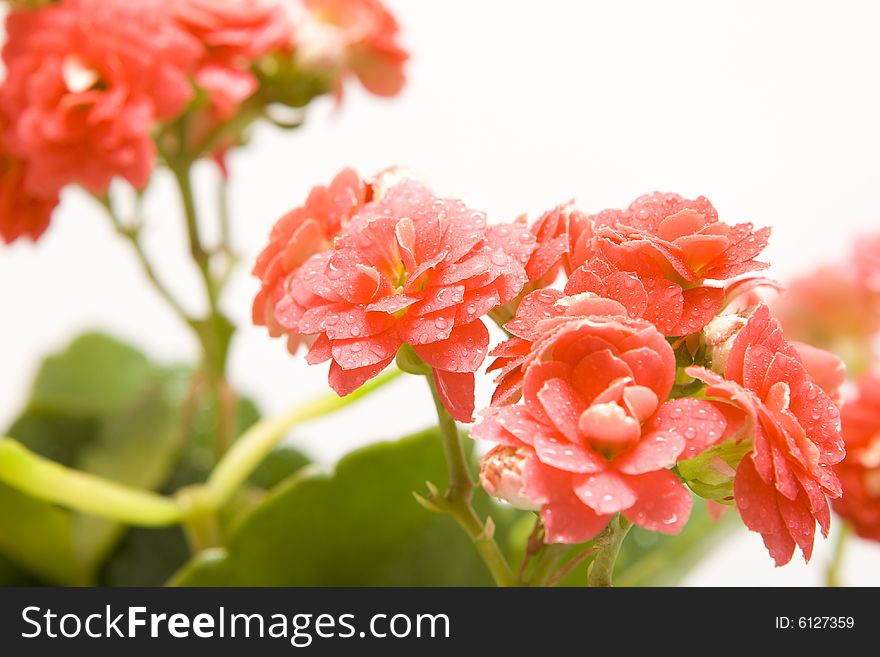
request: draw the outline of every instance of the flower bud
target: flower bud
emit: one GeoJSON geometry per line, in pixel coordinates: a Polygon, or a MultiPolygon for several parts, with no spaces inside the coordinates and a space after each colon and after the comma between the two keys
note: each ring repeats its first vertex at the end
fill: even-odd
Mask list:
{"type": "Polygon", "coordinates": [[[523,449],[504,445],[499,445],[486,454],[481,460],[480,481],[482,486],[490,495],[507,502],[516,508],[536,511],[540,509],[540,504],[536,504],[525,495],[524,488],[523,472],[526,460],[526,453],[523,449]]]}
{"type": "Polygon", "coordinates": [[[721,315],[712,320],[702,331],[702,342],[706,345],[710,368],[719,374],[723,374],[730,351],[737,335],[747,322],[747,318],[737,315],[721,315]]]}

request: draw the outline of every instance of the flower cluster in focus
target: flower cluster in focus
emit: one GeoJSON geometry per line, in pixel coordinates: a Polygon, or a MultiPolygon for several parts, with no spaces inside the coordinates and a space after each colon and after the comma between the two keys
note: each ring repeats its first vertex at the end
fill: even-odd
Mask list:
{"type": "Polygon", "coordinates": [[[796,545],[810,558],[816,525],[827,534],[830,518],[828,499],[840,497],[841,489],[834,467],[844,457],[838,406],[844,367],[836,357],[814,346],[788,342],[766,306],[755,301],[755,289],[776,284],[756,274],[768,265],[759,260],[770,230],[724,222],[708,199],[657,193],[639,198],[626,209],[587,214],[568,203],[549,211],[531,225],[526,218],[494,225],[459,201],[437,197],[423,183],[392,173],[393,184],[360,183],[346,171],[329,186],[312,192],[328,202],[310,202],[279,221],[255,271],[264,284],[255,304],[255,320],[296,344],[308,342],[310,364],[330,360],[330,385],[344,396],[389,365],[396,356],[405,370],[414,358],[432,375],[441,400],[455,419],[469,423],[474,406],[474,376],[488,353],[489,335],[481,317],[491,317],[510,336],[490,351],[497,389],[470,435],[496,445],[482,458],[480,482],[491,495],[540,514],[546,542],[579,543],[594,539],[617,513],[648,530],[677,534],[688,520],[694,494],[735,508],[749,528],[761,534],[777,565],[790,561],[796,545]]]}

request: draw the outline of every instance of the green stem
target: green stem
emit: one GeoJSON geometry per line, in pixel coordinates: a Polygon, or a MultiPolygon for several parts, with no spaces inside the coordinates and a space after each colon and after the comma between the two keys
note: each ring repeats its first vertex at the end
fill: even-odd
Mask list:
{"type": "MultiPolygon", "coordinates": [[[[185,216],[191,254],[201,274],[209,308],[208,321],[191,323],[202,346],[205,369],[208,373],[218,410],[215,445],[218,458],[222,456],[233,442],[235,437],[235,420],[237,400],[226,378],[226,368],[232,327],[223,317],[219,309],[220,284],[213,275],[211,255],[205,248],[201,240],[191,177],[193,161],[183,156],[168,163],[177,183],[185,216]]],[[[186,143],[184,130],[181,142],[186,143]]]]}
{"type": "Polygon", "coordinates": [[[215,509],[222,507],[242,485],[257,467],[284,437],[288,430],[298,423],[324,416],[351,404],[390,382],[401,374],[400,370],[393,369],[368,382],[356,391],[346,397],[342,398],[332,393],[300,406],[285,414],[259,422],[241,436],[226,453],[214,469],[206,484],[204,496],[205,505],[215,509]]]}
{"type": "Polygon", "coordinates": [[[840,571],[842,567],[845,548],[852,531],[850,524],[842,520],[830,563],[828,567],[826,583],[828,587],[841,587],[840,571]]]}
{"type": "Polygon", "coordinates": [[[448,470],[448,488],[442,499],[426,500],[430,508],[445,513],[454,518],[470,537],[497,585],[504,587],[517,585],[516,579],[507,561],[494,538],[494,526],[490,517],[484,525],[471,504],[474,485],[469,469],[457,427],[454,420],[444,406],[431,376],[425,376],[431,390],[437,412],[440,432],[448,470]]]}
{"type": "Polygon", "coordinates": [[[161,281],[147,255],[140,240],[140,225],[127,226],[119,216],[110,198],[106,197],[95,197],[104,208],[118,234],[127,240],[133,249],[144,272],[152,286],[169,306],[185,323],[190,324],[192,319],[177,299],[161,281]]]}
{"type": "Polygon", "coordinates": [[[70,469],[31,452],[18,442],[8,438],[0,438],[0,480],[11,486],[36,498],[78,511],[134,525],[148,527],[159,527],[177,524],[182,520],[184,513],[180,505],[173,500],[147,491],[132,488],[86,473],[70,469]]]}
{"type": "Polygon", "coordinates": [[[588,586],[593,587],[611,587],[614,569],[619,552],[623,542],[633,524],[622,516],[617,514],[610,522],[606,533],[600,536],[596,543],[597,551],[595,559],[590,568],[588,576],[588,586]]]}
{"type": "Polygon", "coordinates": [[[196,486],[179,491],[177,495],[178,501],[185,511],[185,517],[183,523],[184,531],[192,553],[196,554],[208,549],[221,546],[223,541],[216,511],[209,504],[202,487],[196,486]]]}
{"type": "Polygon", "coordinates": [[[201,274],[203,281],[212,315],[216,315],[218,311],[218,291],[210,270],[210,255],[203,245],[200,236],[197,213],[191,177],[192,163],[187,159],[183,159],[168,164],[174,176],[180,195],[185,217],[191,254],[201,274]]]}
{"type": "Polygon", "coordinates": [[[532,587],[539,587],[544,586],[551,575],[556,571],[557,567],[570,548],[570,546],[561,544],[547,544],[542,551],[528,580],[528,585],[532,587]]]}

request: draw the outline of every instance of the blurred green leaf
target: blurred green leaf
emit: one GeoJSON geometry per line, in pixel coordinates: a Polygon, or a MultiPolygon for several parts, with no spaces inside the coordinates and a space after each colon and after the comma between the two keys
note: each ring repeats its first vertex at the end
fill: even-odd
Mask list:
{"type": "Polygon", "coordinates": [[[0,553],[20,568],[47,582],[72,586],[88,584],[89,579],[86,569],[74,549],[74,522],[71,514],[54,506],[26,495],[4,484],[0,484],[0,553]]]}
{"type": "Polygon", "coordinates": [[[281,483],[304,467],[310,464],[310,459],[297,449],[283,445],[274,450],[252,474],[249,480],[250,484],[265,490],[270,490],[281,483]]]}
{"type": "MultiPolygon", "coordinates": [[[[185,438],[181,419],[187,381],[183,373],[152,366],[142,354],[113,338],[93,333],[78,338],[62,353],[48,357],[38,372],[26,410],[7,433],[35,452],[69,466],[135,487],[155,490],[167,480],[185,438]]],[[[91,584],[97,568],[125,530],[113,522],[64,510],[5,487],[0,488],[0,551],[16,563],[51,584],[91,584]]]]}
{"type": "MultiPolygon", "coordinates": [[[[100,586],[162,586],[190,557],[190,550],[181,527],[149,529],[135,527],[129,529],[120,543],[103,565],[96,581],[100,586]]],[[[214,452],[213,435],[217,410],[213,399],[207,397],[196,411],[186,449],[162,489],[164,493],[171,494],[187,486],[204,482],[211,467],[214,452]]],[[[266,463],[264,474],[257,480],[252,479],[250,484],[266,490],[271,487],[271,476],[285,477],[309,459],[296,450],[282,447],[271,454],[266,463]]],[[[259,420],[259,414],[254,403],[246,398],[240,398],[237,411],[237,436],[259,420]]],[[[245,494],[235,499],[234,508],[224,510],[224,520],[250,505],[249,495],[245,494]]]]}
{"type": "MultiPolygon", "coordinates": [[[[320,586],[424,586],[491,585],[491,578],[469,539],[451,518],[426,511],[413,498],[412,491],[424,491],[426,478],[441,486],[447,475],[439,437],[434,429],[394,442],[380,443],[355,451],[340,461],[333,475],[323,475],[308,467],[284,481],[261,503],[245,514],[231,533],[226,550],[213,550],[196,558],[175,577],[173,584],[180,586],[219,585],[320,586]]],[[[501,540],[507,537],[510,514],[491,503],[482,491],[478,491],[476,502],[482,516],[490,510],[501,540]]]]}
{"type": "Polygon", "coordinates": [[[88,333],[74,340],[66,350],[45,360],[36,377],[28,406],[28,410],[42,410],[69,417],[99,418],[114,413],[120,408],[132,403],[141,393],[155,373],[145,356],[130,346],[102,334],[88,333]]]}
{"type": "Polygon", "coordinates": [[[0,587],[23,586],[31,586],[37,583],[32,576],[25,572],[0,553],[0,587]]]}

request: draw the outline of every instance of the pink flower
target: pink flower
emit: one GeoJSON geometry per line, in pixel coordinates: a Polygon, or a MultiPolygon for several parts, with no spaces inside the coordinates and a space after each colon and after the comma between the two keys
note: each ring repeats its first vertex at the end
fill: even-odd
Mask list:
{"type": "Polygon", "coordinates": [[[327,187],[319,186],[312,189],[304,206],[295,209],[283,216],[273,227],[269,243],[259,255],[252,273],[261,279],[261,289],[253,302],[253,321],[255,325],[266,326],[273,337],[287,336],[289,350],[293,353],[305,341],[304,336],[297,332],[288,330],[275,319],[276,306],[288,292],[291,280],[302,265],[312,256],[330,250],[333,241],[354,214],[362,208],[372,193],[371,186],[363,182],[353,170],[345,169],[337,175],[327,187]]]}
{"type": "Polygon", "coordinates": [[[540,216],[529,228],[536,238],[536,247],[526,266],[526,271],[530,285],[534,290],[553,284],[562,269],[568,276],[580,263],[576,259],[584,249],[581,244],[582,236],[591,234],[589,217],[575,207],[572,201],[558,206],[540,216]]]}
{"type": "Polygon", "coordinates": [[[316,254],[303,264],[288,283],[289,291],[274,308],[277,322],[290,331],[317,336],[306,358],[312,364],[330,360],[329,384],[340,395],[349,394],[390,364],[402,344],[411,344],[418,356],[431,367],[441,399],[456,420],[471,421],[475,372],[485,358],[490,336],[480,316],[515,297],[527,279],[523,268],[534,246],[534,237],[523,227],[515,224],[487,227],[484,214],[467,209],[461,201],[436,198],[422,185],[406,178],[357,212],[329,252],[316,254]]]}
{"type": "Polygon", "coordinates": [[[29,193],[23,185],[27,164],[7,149],[0,124],[0,239],[9,244],[22,237],[27,237],[34,241],[40,237],[48,227],[52,213],[59,201],[57,192],[44,197],[29,193]]]}
{"type": "Polygon", "coordinates": [[[240,104],[257,90],[258,81],[251,68],[259,58],[288,44],[293,27],[281,5],[267,0],[175,0],[173,9],[175,17],[186,30],[201,42],[204,48],[204,55],[199,64],[195,76],[197,84],[209,93],[211,113],[219,120],[226,121],[236,113],[240,104]]]}
{"type": "Polygon", "coordinates": [[[863,287],[875,294],[880,294],[880,233],[870,235],[866,235],[856,241],[853,256],[855,274],[863,287]]]}
{"type": "Polygon", "coordinates": [[[535,340],[521,366],[524,403],[491,408],[483,412],[484,420],[473,428],[471,436],[498,444],[481,462],[481,481],[489,492],[523,508],[539,508],[549,542],[577,543],[591,539],[606,526],[612,515],[618,512],[636,524],[655,531],[677,533],[686,522],[692,505],[689,492],[669,469],[677,460],[694,456],[726,434],[726,418],[708,402],[694,399],[668,400],[676,374],[675,357],[666,339],[648,322],[626,318],[625,309],[615,302],[586,295],[570,303],[583,306],[573,318],[561,314],[548,317],[533,326],[535,340]]]}
{"type": "MultiPolygon", "coordinates": [[[[792,281],[784,294],[780,295],[772,304],[773,310],[788,335],[803,342],[829,348],[839,353],[865,349],[872,336],[880,330],[880,295],[873,293],[866,283],[869,279],[864,264],[859,269],[847,266],[824,266],[807,275],[792,281]]],[[[861,355],[854,354],[858,360],[861,355]]]]}
{"type": "Polygon", "coordinates": [[[379,0],[304,0],[306,14],[299,24],[295,38],[295,44],[300,62],[306,67],[341,71],[336,92],[340,94],[345,75],[354,74],[368,91],[379,96],[393,96],[399,92],[405,81],[403,66],[409,55],[397,42],[399,28],[396,21],[379,0]]]}
{"type": "Polygon", "coordinates": [[[842,407],[842,430],[847,452],[846,458],[835,467],[843,489],[843,496],[833,502],[835,512],[850,521],[859,536],[880,542],[880,373],[872,371],[858,381],[858,390],[854,399],[842,407]]]}
{"type": "Polygon", "coordinates": [[[8,75],[0,95],[0,104],[12,121],[10,147],[29,162],[24,183],[30,193],[49,195],[69,183],[79,183],[95,194],[104,194],[113,176],[122,176],[139,189],[146,184],[154,161],[154,147],[149,133],[155,121],[169,119],[181,113],[193,95],[189,78],[200,52],[199,44],[173,22],[165,0],[70,0],[34,11],[12,11],[7,18],[8,41],[3,52],[8,75]]]}
{"type": "Polygon", "coordinates": [[[593,217],[600,248],[610,262],[622,270],[636,272],[649,277],[657,277],[658,273],[671,281],[690,283],[704,279],[725,280],[753,271],[766,268],[767,264],[754,260],[767,245],[770,229],[766,228],[755,231],[751,223],[731,225],[719,220],[717,211],[704,196],[691,201],[678,195],[657,193],[637,198],[626,210],[606,210],[593,217]]]}
{"type": "Polygon", "coordinates": [[[811,555],[817,521],[826,536],[829,528],[830,514],[826,496],[839,497],[841,489],[832,467],[844,457],[844,446],[840,435],[839,412],[832,400],[810,376],[797,350],[785,340],[778,322],[770,317],[767,307],[761,305],[735,337],[726,359],[723,376],[699,367],[688,368],[688,373],[707,383],[706,396],[732,405],[741,411],[746,420],[747,433],[754,441],[751,453],[744,457],[737,468],[734,480],[735,504],[747,528],[762,534],[764,542],[778,566],[789,562],[797,544],[808,561],[811,555]]]}
{"type": "Polygon", "coordinates": [[[620,263],[614,265],[603,255],[597,254],[573,272],[565,287],[566,294],[589,292],[618,301],[627,308],[629,316],[643,318],[653,323],[663,335],[682,336],[699,331],[720,312],[725,300],[725,290],[720,287],[696,284],[685,287],[676,280],[670,280],[658,268],[642,266],[632,270],[621,269],[620,263]]]}
{"type": "Polygon", "coordinates": [[[595,256],[573,273],[563,292],[551,289],[538,290],[525,297],[518,306],[514,318],[505,324],[505,329],[515,338],[500,345],[490,353],[497,358],[488,369],[500,371],[495,381],[498,385],[493,396],[493,405],[514,402],[519,395],[522,378],[522,365],[530,356],[531,345],[541,334],[541,328],[546,318],[564,316],[568,318],[606,314],[617,314],[634,319],[647,319],[664,335],[685,335],[698,331],[714,317],[724,300],[724,292],[721,288],[699,287],[684,290],[678,285],[662,279],[641,278],[636,274],[618,270],[600,256],[595,256]]]}

